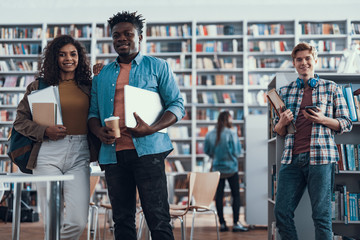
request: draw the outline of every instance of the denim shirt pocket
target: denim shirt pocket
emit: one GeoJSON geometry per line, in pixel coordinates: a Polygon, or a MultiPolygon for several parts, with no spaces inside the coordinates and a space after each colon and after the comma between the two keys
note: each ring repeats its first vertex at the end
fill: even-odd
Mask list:
{"type": "Polygon", "coordinates": [[[135,74],[134,77],[135,82],[137,82],[138,83],[134,86],[144,89],[149,90],[155,92],[159,92],[158,87],[157,77],[155,75],[151,74],[135,74]]]}

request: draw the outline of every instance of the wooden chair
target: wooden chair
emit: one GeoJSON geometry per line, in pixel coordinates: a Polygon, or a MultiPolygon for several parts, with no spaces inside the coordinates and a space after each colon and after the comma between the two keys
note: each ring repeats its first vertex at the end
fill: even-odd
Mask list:
{"type": "Polygon", "coordinates": [[[218,223],[217,214],[216,210],[211,209],[210,206],[214,199],[216,191],[220,177],[220,172],[214,172],[200,173],[190,172],[187,177],[188,181],[188,201],[186,206],[173,205],[172,203],[170,206],[170,215],[172,219],[179,219],[181,224],[182,240],[184,240],[186,235],[184,223],[184,217],[189,211],[193,212],[191,232],[190,239],[193,239],[194,226],[195,218],[196,213],[210,212],[214,213],[216,226],[217,235],[217,239],[220,240],[218,223]]]}
{"type": "Polygon", "coordinates": [[[220,239],[219,234],[219,230],[218,223],[217,214],[216,210],[211,209],[210,206],[214,199],[214,198],[220,177],[220,172],[212,172],[200,173],[195,173],[196,177],[193,191],[192,192],[192,198],[189,198],[189,200],[192,199],[192,201],[189,207],[189,211],[193,211],[192,222],[190,240],[194,239],[193,238],[194,227],[195,217],[196,213],[212,212],[215,217],[217,236],[218,240],[220,239]]]}
{"type": "MultiPolygon", "coordinates": [[[[89,206],[88,225],[87,236],[87,240],[90,240],[92,235],[94,240],[96,239],[97,229],[99,232],[99,240],[100,238],[100,228],[98,222],[98,207],[94,202],[90,202],[89,206]],[[94,217],[95,214],[95,219],[94,217]]],[[[95,191],[97,183],[99,182],[100,178],[100,176],[90,176],[90,197],[92,197],[95,191]]]]}
{"type": "Polygon", "coordinates": [[[188,186],[188,199],[187,204],[186,206],[182,206],[171,204],[170,205],[170,215],[172,219],[178,219],[180,220],[181,228],[181,240],[185,240],[186,236],[186,233],[184,223],[184,217],[188,212],[190,209],[190,199],[192,198],[193,192],[194,187],[196,182],[196,173],[192,172],[189,172],[187,176],[188,186]]]}
{"type": "Polygon", "coordinates": [[[99,206],[105,209],[104,222],[103,236],[103,240],[107,239],[106,238],[106,223],[109,222],[110,226],[109,225],[110,232],[112,232],[115,240],[115,238],[114,229],[112,217],[112,207],[110,203],[103,203],[99,206]]]}

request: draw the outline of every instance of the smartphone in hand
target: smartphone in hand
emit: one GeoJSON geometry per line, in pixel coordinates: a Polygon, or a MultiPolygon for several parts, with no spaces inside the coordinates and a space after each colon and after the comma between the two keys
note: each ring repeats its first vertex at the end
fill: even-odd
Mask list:
{"type": "Polygon", "coordinates": [[[316,112],[318,112],[318,110],[316,106],[305,106],[305,109],[307,113],[311,114],[310,110],[309,112],[308,110],[310,109],[316,112]]]}

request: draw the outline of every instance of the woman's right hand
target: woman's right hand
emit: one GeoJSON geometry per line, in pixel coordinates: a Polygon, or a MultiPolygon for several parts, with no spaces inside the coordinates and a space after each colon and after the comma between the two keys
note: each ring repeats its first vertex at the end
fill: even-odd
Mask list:
{"type": "Polygon", "coordinates": [[[50,126],[46,128],[45,133],[45,137],[46,135],[49,139],[54,141],[62,139],[67,135],[66,127],[62,125],[58,125],[54,126],[50,126]]]}

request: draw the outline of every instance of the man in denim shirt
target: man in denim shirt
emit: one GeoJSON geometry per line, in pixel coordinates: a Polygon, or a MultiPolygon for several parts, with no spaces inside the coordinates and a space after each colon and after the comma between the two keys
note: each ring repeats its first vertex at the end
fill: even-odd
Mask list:
{"type": "Polygon", "coordinates": [[[321,79],[314,72],[317,57],[316,48],[306,43],[299,43],[292,51],[293,64],[298,74],[298,78],[286,86],[280,88],[279,93],[285,104],[287,109],[281,113],[274,128],[275,133],[285,137],[285,142],[278,179],[275,209],[276,224],[283,240],[298,240],[293,218],[295,210],[307,186],[311,202],[312,216],[315,227],[315,240],[332,240],[331,200],[334,177],[334,164],[339,158],[334,136],[335,133],[339,134],[350,131],[352,126],[347,105],[342,93],[341,87],[332,81],[321,79]],[[286,129],[291,121],[295,121],[296,133],[288,133],[286,129]],[[307,110],[305,106],[315,106],[315,108],[307,110]]]}
{"type": "Polygon", "coordinates": [[[142,38],[143,18],[136,13],[122,12],[117,14],[108,20],[115,50],[118,54],[116,61],[107,64],[93,80],[91,104],[88,117],[90,129],[102,141],[99,157],[99,163],[105,171],[105,176],[108,186],[108,191],[112,207],[116,239],[136,239],[135,213],[136,209],[136,187],[138,188],[141,204],[153,239],[158,240],[174,239],[170,222],[167,187],[164,163],[165,158],[173,148],[168,134],[158,132],[182,119],[185,113],[182,98],[178,87],[175,82],[173,74],[166,61],[152,57],[142,55],[139,51],[142,38]],[[133,114],[138,124],[133,128],[126,128],[124,118],[124,88],[126,84],[159,93],[163,102],[164,112],[158,121],[149,126],[135,113],[133,114]],[[111,136],[112,129],[105,126],[104,119],[112,116],[120,116],[121,137],[116,139],[111,136]]]}

